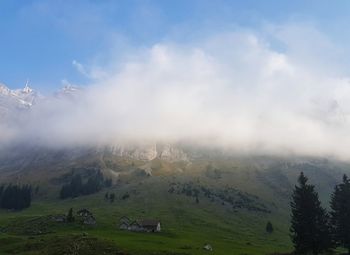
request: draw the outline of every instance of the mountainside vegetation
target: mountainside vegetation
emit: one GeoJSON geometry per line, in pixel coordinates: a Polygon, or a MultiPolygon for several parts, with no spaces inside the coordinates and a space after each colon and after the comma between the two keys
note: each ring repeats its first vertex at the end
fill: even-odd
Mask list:
{"type": "Polygon", "coordinates": [[[30,185],[22,185],[24,186],[10,184],[6,186],[0,186],[0,208],[8,209],[13,210],[20,210],[28,207],[31,205],[32,193],[32,189],[30,185]]]}
{"type": "Polygon", "coordinates": [[[60,198],[63,199],[70,197],[76,197],[82,195],[87,195],[95,193],[99,191],[104,187],[110,187],[112,184],[112,179],[105,179],[102,174],[100,170],[97,170],[90,175],[85,183],[83,183],[83,180],[80,174],[76,174],[72,176],[71,181],[67,184],[63,185],[60,191],[60,198]]]}
{"type": "Polygon", "coordinates": [[[0,209],[0,254],[10,254],[16,248],[17,254],[35,254],[35,247],[43,254],[55,254],[38,242],[42,239],[49,246],[56,237],[64,236],[72,240],[61,244],[61,250],[67,250],[82,247],[76,254],[84,254],[83,242],[96,242],[96,246],[108,243],[113,251],[128,254],[206,254],[205,245],[209,244],[215,254],[266,254],[289,253],[294,249],[289,233],[291,216],[290,205],[293,188],[301,171],[309,178],[309,182],[315,185],[314,189],[319,195],[319,201],[328,208],[331,194],[344,173],[348,174],[350,169],[346,163],[321,159],[305,158],[237,157],[216,157],[195,159],[190,162],[172,162],[156,159],[149,161],[138,160],[106,154],[89,154],[88,157],[79,155],[70,160],[62,156],[50,155],[44,160],[26,162],[21,172],[12,175],[0,167],[0,172],[7,182],[16,178],[25,183],[40,187],[29,208],[15,213],[0,209]],[[119,219],[124,216],[136,219],[160,219],[162,231],[156,234],[128,232],[119,229],[119,219]],[[92,212],[97,225],[82,225],[75,221],[71,223],[52,220],[34,220],[60,218],[56,215],[68,215],[71,208],[74,213],[85,207],[92,212]],[[82,189],[89,179],[101,175],[99,183],[102,189],[85,195],[82,189]],[[74,181],[82,188],[74,191],[76,195],[60,199],[60,193],[64,185],[71,185],[74,181]],[[27,246],[32,248],[31,253],[24,251],[27,246]],[[113,180],[110,186],[104,183],[109,179],[113,180]]]}

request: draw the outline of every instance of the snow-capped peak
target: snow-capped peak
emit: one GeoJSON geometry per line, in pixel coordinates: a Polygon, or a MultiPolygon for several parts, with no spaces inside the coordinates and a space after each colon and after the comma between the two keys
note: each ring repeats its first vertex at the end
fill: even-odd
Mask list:
{"type": "Polygon", "coordinates": [[[29,81],[27,81],[25,87],[23,89],[24,94],[25,93],[29,93],[33,92],[33,88],[32,90],[29,86],[29,81]]]}
{"type": "Polygon", "coordinates": [[[80,87],[69,84],[67,84],[64,86],[58,91],[53,95],[57,98],[75,99],[76,98],[82,93],[83,89],[80,87]]]}
{"type": "Polygon", "coordinates": [[[11,91],[10,90],[8,87],[3,84],[0,83],[0,94],[7,95],[9,95],[11,91]]]}
{"type": "Polygon", "coordinates": [[[80,90],[80,88],[72,85],[65,85],[62,89],[63,92],[72,92],[80,90]]]}
{"type": "Polygon", "coordinates": [[[4,84],[0,84],[0,106],[2,106],[2,108],[13,109],[15,108],[20,109],[30,108],[35,102],[39,95],[32,89],[29,87],[28,80],[24,88],[22,89],[11,90],[6,86],[4,84]]]}

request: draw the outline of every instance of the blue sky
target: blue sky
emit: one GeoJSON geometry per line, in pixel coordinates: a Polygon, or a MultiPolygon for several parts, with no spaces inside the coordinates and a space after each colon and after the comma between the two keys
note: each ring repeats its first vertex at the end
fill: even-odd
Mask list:
{"type": "Polygon", "coordinates": [[[112,51],[116,59],[119,54],[123,55],[127,48],[148,47],[158,42],[167,41],[184,42],[214,33],[239,27],[258,30],[266,23],[278,24],[289,22],[304,22],[311,23],[333,40],[345,45],[349,37],[347,32],[350,22],[350,1],[312,0],[289,1],[277,0],[273,1],[247,0],[241,1],[215,0],[166,0],[154,1],[150,0],[80,1],[58,0],[54,1],[44,0],[20,0],[16,1],[8,0],[0,0],[0,81],[12,88],[22,87],[28,77],[33,87],[44,92],[54,90],[62,86],[62,79],[73,83],[84,84],[90,81],[71,64],[75,60],[83,64],[98,63],[102,66],[109,59],[112,51]]]}

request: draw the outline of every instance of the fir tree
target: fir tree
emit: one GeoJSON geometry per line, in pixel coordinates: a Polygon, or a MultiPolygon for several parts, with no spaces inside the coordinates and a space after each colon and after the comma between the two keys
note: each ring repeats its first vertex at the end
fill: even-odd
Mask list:
{"type": "Polygon", "coordinates": [[[74,176],[70,184],[71,197],[76,197],[80,195],[81,193],[83,184],[82,183],[82,178],[80,174],[78,174],[74,176]]]}
{"type": "Polygon", "coordinates": [[[347,176],[345,174],[343,177],[343,182],[335,187],[335,189],[331,197],[331,204],[330,202],[331,210],[331,220],[333,228],[333,237],[336,244],[341,246],[347,249],[350,255],[350,182],[347,176]]]}
{"type": "Polygon", "coordinates": [[[35,189],[35,194],[38,194],[39,192],[39,186],[37,185],[35,189]]]}
{"type": "Polygon", "coordinates": [[[266,232],[268,233],[272,233],[274,230],[271,222],[269,220],[266,225],[266,232]]]}
{"type": "Polygon", "coordinates": [[[104,186],[107,187],[111,187],[113,183],[111,178],[107,178],[109,179],[104,180],[104,186]]]}
{"type": "Polygon", "coordinates": [[[70,222],[68,223],[73,222],[74,222],[75,219],[73,215],[73,210],[74,209],[70,208],[67,216],[67,222],[70,222]]]}
{"type": "Polygon", "coordinates": [[[71,197],[72,193],[71,189],[71,185],[69,184],[65,184],[67,185],[63,185],[60,191],[60,198],[63,199],[70,197],[71,197]]]}
{"type": "Polygon", "coordinates": [[[112,180],[110,179],[105,180],[101,171],[99,170],[97,171],[96,171],[89,177],[85,183],[83,183],[82,175],[78,174],[74,175],[70,182],[70,183],[63,185],[60,191],[60,198],[63,199],[71,197],[76,197],[82,195],[86,195],[93,194],[98,192],[104,187],[108,187],[112,185],[112,180]]]}
{"type": "Polygon", "coordinates": [[[111,193],[109,197],[111,203],[114,202],[115,198],[115,194],[113,193],[111,193]]]}
{"type": "Polygon", "coordinates": [[[294,245],[295,251],[298,254],[302,254],[311,253],[315,255],[328,250],[332,247],[328,215],[324,208],[322,208],[317,192],[314,190],[314,186],[309,184],[306,176],[302,172],[298,179],[298,184],[295,188],[292,197],[291,207],[292,211],[291,228],[290,227],[292,241],[294,245]]]}
{"type": "Polygon", "coordinates": [[[3,185],[1,186],[0,187],[0,198],[1,198],[3,190],[4,190],[4,185],[3,185]]]}
{"type": "Polygon", "coordinates": [[[2,208],[14,210],[20,210],[25,208],[30,207],[31,203],[32,190],[30,185],[24,185],[22,186],[9,184],[8,186],[2,186],[1,190],[0,201],[0,207],[2,208]]]}

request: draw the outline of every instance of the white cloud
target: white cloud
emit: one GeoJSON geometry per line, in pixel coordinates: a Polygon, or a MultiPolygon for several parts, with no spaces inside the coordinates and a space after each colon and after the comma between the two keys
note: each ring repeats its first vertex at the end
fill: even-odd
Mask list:
{"type": "Polygon", "coordinates": [[[88,72],[82,64],[75,60],[73,60],[72,63],[72,65],[76,68],[78,72],[87,77],[89,77],[90,76],[88,72]]]}
{"type": "Polygon", "coordinates": [[[328,64],[336,62],[331,50],[337,47],[330,42],[323,42],[324,36],[312,28],[314,37],[303,41],[307,28],[303,27],[300,31],[294,27],[278,27],[278,32],[271,30],[269,36],[285,45],[285,51],[276,50],[270,46],[269,40],[253,32],[234,32],[217,35],[202,41],[185,44],[167,43],[156,44],[149,49],[139,50],[124,62],[114,69],[104,71],[103,66],[86,68],[78,62],[73,62],[79,71],[89,77],[94,77],[92,83],[76,101],[48,101],[34,108],[33,112],[26,120],[27,128],[20,130],[28,137],[36,137],[51,144],[88,144],[117,143],[121,141],[142,141],[146,140],[165,141],[194,141],[207,146],[218,146],[248,152],[271,153],[290,153],[312,155],[331,155],[349,159],[350,139],[347,134],[350,129],[349,119],[350,109],[350,79],[342,73],[337,72],[337,66],[328,64]]]}

